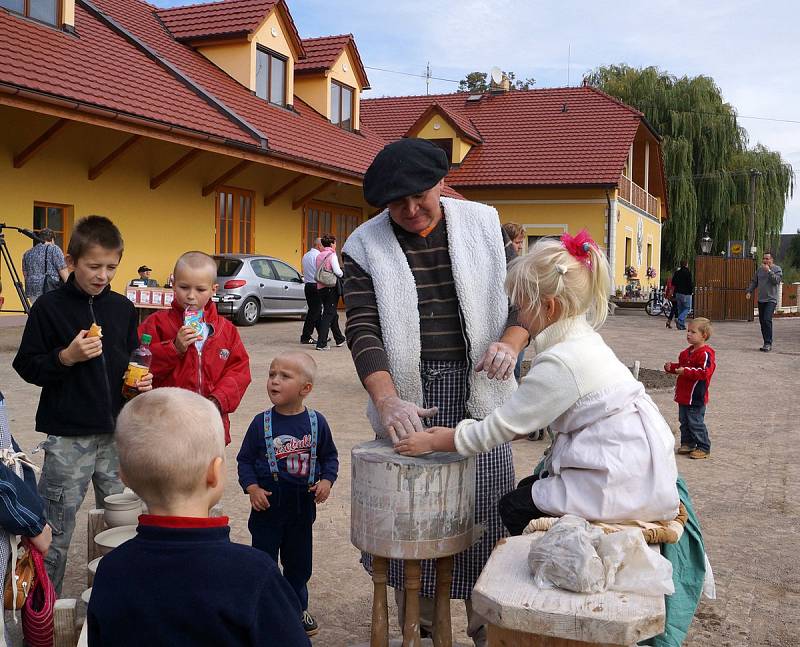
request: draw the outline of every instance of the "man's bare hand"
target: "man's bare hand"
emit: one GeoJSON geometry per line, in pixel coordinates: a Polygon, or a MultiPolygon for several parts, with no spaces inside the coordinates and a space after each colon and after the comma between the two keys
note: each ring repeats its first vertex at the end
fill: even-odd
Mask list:
{"type": "Polygon", "coordinates": [[[426,409],[419,407],[414,403],[402,400],[397,396],[387,396],[375,403],[382,425],[395,445],[404,438],[418,431],[423,431],[422,418],[430,418],[438,414],[438,408],[434,407],[426,409]]]}
{"type": "Polygon", "coordinates": [[[77,363],[87,361],[99,357],[102,353],[102,339],[99,337],[86,337],[88,330],[81,330],[66,348],[59,353],[59,360],[66,366],[72,366],[77,363]]]}
{"type": "Polygon", "coordinates": [[[475,368],[475,372],[486,371],[488,379],[506,380],[513,376],[514,368],[516,364],[518,353],[510,344],[500,341],[491,344],[481,358],[475,368]]]}
{"type": "Polygon", "coordinates": [[[40,534],[34,537],[29,538],[30,543],[44,556],[47,554],[52,540],[52,530],[48,523],[44,527],[40,534]]]}

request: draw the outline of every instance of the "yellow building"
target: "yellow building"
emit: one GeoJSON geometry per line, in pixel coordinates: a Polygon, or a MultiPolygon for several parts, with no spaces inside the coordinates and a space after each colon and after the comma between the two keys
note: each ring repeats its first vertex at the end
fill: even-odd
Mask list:
{"type": "MultiPolygon", "coordinates": [[[[277,256],[296,267],[315,236],[333,232],[340,242],[373,211],[364,202],[361,189],[363,173],[385,143],[403,136],[426,137],[445,148],[453,163],[447,182],[465,197],[495,204],[503,220],[523,223],[529,238],[586,228],[607,247],[620,286],[625,265],[634,265],[643,279],[647,266],[658,268],[664,187],[659,140],[638,112],[594,90],[583,88],[360,100],[369,83],[352,34],[302,40],[284,0],[232,0],[160,10],[141,0],[53,0],[49,17],[28,1],[18,13],[0,6],[0,188],[4,202],[0,222],[17,228],[53,228],[63,249],[77,218],[92,214],[107,215],[120,227],[127,245],[114,287],[120,292],[142,263],[152,267],[159,283],[165,282],[179,253],[193,248],[215,253],[259,253],[277,256]]],[[[21,309],[6,266],[0,266],[5,311],[21,309]]],[[[17,265],[32,241],[6,229],[8,248],[17,265]]]]}
{"type": "Polygon", "coordinates": [[[441,146],[451,158],[451,170],[445,182],[467,198],[496,206],[502,222],[517,222],[525,228],[527,245],[541,237],[577,232],[584,227],[606,250],[613,270],[615,287],[658,285],[662,223],[666,215],[666,194],[660,140],[641,113],[590,87],[513,91],[498,87],[487,93],[383,98],[362,101],[364,125],[389,141],[403,137],[423,137],[441,146]]]}
{"type": "MultiPolygon", "coordinates": [[[[159,10],[140,0],[54,0],[56,11],[42,22],[0,7],[0,167],[0,190],[4,196],[1,222],[20,228],[53,228],[63,249],[76,219],[91,214],[107,215],[120,227],[127,245],[114,287],[120,292],[142,263],[151,266],[159,283],[165,282],[178,255],[191,248],[211,252],[255,252],[277,256],[296,266],[313,237],[330,231],[342,240],[367,216],[361,190],[362,174],[385,142],[359,129],[360,92],[370,87],[352,35],[301,40],[284,0],[231,1],[159,10]]],[[[6,229],[9,250],[17,265],[32,241],[6,229]]],[[[21,308],[6,267],[1,267],[6,310],[21,308]]]]}

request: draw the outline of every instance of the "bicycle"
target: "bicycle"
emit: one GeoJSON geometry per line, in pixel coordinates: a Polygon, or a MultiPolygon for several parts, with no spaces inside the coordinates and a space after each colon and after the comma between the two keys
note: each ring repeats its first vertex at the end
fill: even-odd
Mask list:
{"type": "Polygon", "coordinates": [[[645,306],[645,310],[649,316],[658,316],[663,314],[665,317],[669,318],[672,312],[672,302],[664,296],[664,288],[652,289],[650,295],[649,299],[645,306]]]}

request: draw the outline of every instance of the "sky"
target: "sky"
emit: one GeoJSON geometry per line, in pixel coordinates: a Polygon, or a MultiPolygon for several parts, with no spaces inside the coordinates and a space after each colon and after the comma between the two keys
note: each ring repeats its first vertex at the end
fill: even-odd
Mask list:
{"type": "MultiPolygon", "coordinates": [[[[568,0],[564,2],[521,0],[403,0],[396,2],[353,0],[287,0],[301,38],[344,33],[353,33],[372,88],[364,97],[426,94],[425,68],[431,66],[430,94],[455,92],[458,81],[473,71],[489,72],[494,65],[521,78],[534,77],[537,88],[578,85],[586,72],[600,65],[626,63],[634,67],[655,66],[677,76],[708,75],[716,81],[726,101],[735,108],[752,144],[760,143],[781,153],[800,179],[800,83],[796,83],[800,48],[800,4],[789,0],[763,0],[757,3],[738,0],[664,0],[650,3],[600,0],[568,0]]],[[[800,185],[793,200],[787,203],[783,232],[792,233],[800,229],[800,185]]],[[[179,0],[154,0],[161,7],[187,4],[179,0]]]]}

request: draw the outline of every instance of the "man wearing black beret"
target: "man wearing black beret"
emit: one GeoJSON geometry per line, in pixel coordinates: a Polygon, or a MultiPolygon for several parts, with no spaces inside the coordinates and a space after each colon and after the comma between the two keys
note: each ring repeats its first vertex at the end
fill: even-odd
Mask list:
{"type": "MultiPolygon", "coordinates": [[[[483,204],[440,197],[450,165],[445,151],[425,139],[402,139],[386,146],[376,157],[364,176],[364,199],[384,211],[355,229],[343,247],[345,300],[347,319],[346,335],[357,371],[369,396],[367,415],[377,435],[397,441],[428,426],[454,426],[464,418],[483,418],[502,403],[517,386],[512,377],[517,357],[528,341],[528,332],[516,322],[516,312],[511,310],[503,287],[507,263],[515,255],[509,239],[503,234],[496,209],[483,204]]],[[[451,598],[465,600],[469,623],[468,632],[477,646],[486,644],[484,621],[471,611],[470,596],[477,578],[498,539],[505,534],[497,509],[498,500],[515,486],[511,447],[507,444],[477,458],[476,517],[486,530],[481,540],[456,557],[451,598]]],[[[434,588],[434,563],[423,561],[423,580],[420,592],[422,634],[431,629],[434,588]]],[[[390,562],[389,582],[395,589],[401,616],[404,610],[402,561],[390,562]]],[[[364,555],[365,567],[371,568],[371,556],[364,555]]]]}

